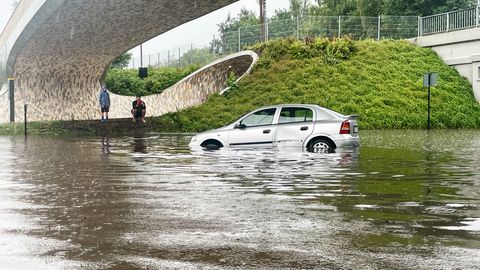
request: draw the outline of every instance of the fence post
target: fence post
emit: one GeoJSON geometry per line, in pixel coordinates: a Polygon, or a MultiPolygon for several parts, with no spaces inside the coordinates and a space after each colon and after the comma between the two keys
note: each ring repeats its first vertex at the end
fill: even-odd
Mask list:
{"type": "Polygon", "coordinates": [[[343,16],[338,16],[338,38],[342,37],[341,36],[341,17],[343,16]]]}
{"type": "Polygon", "coordinates": [[[479,13],[479,5],[477,4],[475,12],[476,22],[476,27],[479,27],[480,26],[479,13]]]}
{"type": "Polygon", "coordinates": [[[298,41],[300,39],[299,34],[299,17],[297,14],[296,21],[296,35],[298,41]]]}
{"type": "Polygon", "coordinates": [[[265,22],[265,41],[266,43],[269,39],[269,26],[268,19],[266,19],[265,22]]]}
{"type": "Polygon", "coordinates": [[[448,13],[446,13],[446,32],[449,32],[450,26],[450,14],[448,13]]]}
{"type": "Polygon", "coordinates": [[[378,19],[378,27],[377,36],[377,40],[380,41],[381,35],[381,17],[379,14],[378,19]]]}
{"type": "Polygon", "coordinates": [[[191,43],[190,52],[191,50],[190,55],[190,64],[193,64],[193,58],[192,60],[193,55],[192,57],[193,51],[193,43],[191,43]]]}
{"type": "Polygon", "coordinates": [[[238,32],[238,52],[240,52],[241,48],[241,27],[239,27],[238,32]]]}
{"type": "Polygon", "coordinates": [[[418,17],[418,21],[417,23],[418,31],[417,36],[420,37],[422,36],[422,19],[419,15],[418,17]]]}

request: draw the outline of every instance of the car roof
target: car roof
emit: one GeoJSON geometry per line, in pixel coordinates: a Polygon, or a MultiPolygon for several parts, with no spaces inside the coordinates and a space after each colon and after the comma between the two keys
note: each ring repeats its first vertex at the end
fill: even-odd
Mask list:
{"type": "Polygon", "coordinates": [[[318,110],[322,110],[334,116],[339,118],[343,118],[345,116],[342,114],[327,108],[314,104],[276,104],[278,105],[263,106],[265,107],[258,108],[253,111],[255,111],[272,108],[287,107],[306,107],[312,109],[318,110]]]}
{"type": "Polygon", "coordinates": [[[315,104],[278,104],[276,105],[272,105],[266,106],[259,108],[255,109],[255,111],[263,109],[273,108],[284,107],[306,107],[318,109],[325,109],[330,110],[328,109],[315,104]]]}

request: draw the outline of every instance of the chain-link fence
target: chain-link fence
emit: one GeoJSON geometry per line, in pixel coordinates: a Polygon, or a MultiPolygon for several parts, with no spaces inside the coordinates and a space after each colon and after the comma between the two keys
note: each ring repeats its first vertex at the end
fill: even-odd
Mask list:
{"type": "Polygon", "coordinates": [[[416,37],[419,31],[418,27],[419,17],[413,16],[387,16],[369,17],[347,16],[305,16],[301,18],[291,18],[283,20],[270,20],[264,25],[256,25],[239,28],[237,31],[224,33],[217,37],[213,38],[210,44],[198,45],[190,44],[167,51],[143,56],[142,63],[139,58],[134,58],[130,63],[130,67],[149,66],[160,67],[164,66],[175,67],[182,67],[193,64],[202,65],[211,62],[223,55],[240,51],[247,46],[263,41],[262,29],[265,29],[267,41],[278,38],[292,37],[300,40],[309,37],[339,37],[348,36],[354,40],[371,39],[403,39],[416,37]]]}

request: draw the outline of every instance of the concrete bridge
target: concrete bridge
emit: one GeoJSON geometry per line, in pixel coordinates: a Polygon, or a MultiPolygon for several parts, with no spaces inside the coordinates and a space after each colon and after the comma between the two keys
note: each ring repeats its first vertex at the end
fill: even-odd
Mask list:
{"type": "MultiPolygon", "coordinates": [[[[0,36],[0,86],[4,85],[0,94],[0,103],[4,109],[0,113],[0,122],[8,122],[10,115],[6,105],[10,103],[7,88],[7,78],[14,78],[15,86],[14,106],[15,110],[15,121],[23,121],[23,104],[29,104],[29,120],[52,120],[95,119],[99,117],[97,101],[101,80],[108,65],[119,55],[145,41],[187,22],[230,4],[238,0],[133,0],[21,0],[7,26],[0,36]]],[[[179,92],[174,89],[165,93],[167,101],[160,99],[151,100],[149,108],[153,108],[153,101],[157,106],[157,115],[199,103],[204,96],[212,91],[219,91],[218,87],[224,86],[229,71],[235,73],[239,77],[250,68],[254,59],[251,53],[247,52],[217,64],[214,70],[202,70],[187,81],[182,82],[190,93],[179,92]],[[194,82],[201,87],[194,89],[187,87],[194,82]]],[[[112,101],[123,106],[112,106],[111,117],[128,117],[132,98],[112,95],[112,101]]]]}
{"type": "Polygon", "coordinates": [[[423,47],[431,48],[443,59],[445,63],[457,69],[461,75],[467,78],[471,84],[475,98],[480,103],[480,9],[480,5],[472,8],[419,18],[419,36],[413,40],[414,44],[423,47]]]}
{"type": "MultiPolygon", "coordinates": [[[[106,68],[112,60],[124,52],[154,37],[189,21],[232,3],[238,0],[133,0],[21,0],[7,26],[0,36],[0,86],[3,85],[0,95],[0,103],[4,109],[0,111],[0,122],[23,121],[23,104],[29,104],[29,120],[50,120],[95,119],[99,117],[97,102],[100,84],[106,68]],[[6,85],[8,76],[15,79],[15,99],[9,97],[6,85]],[[16,115],[12,120],[7,104],[12,104],[16,115]]],[[[480,102],[480,25],[479,6],[468,9],[420,18],[418,22],[418,36],[413,41],[416,45],[433,48],[446,63],[457,68],[461,74],[471,81],[476,100],[480,102]]],[[[205,96],[213,92],[219,92],[225,87],[228,74],[232,71],[239,77],[249,71],[256,60],[256,55],[250,51],[217,62],[198,72],[160,95],[148,97],[149,115],[158,115],[201,103],[205,96]]],[[[130,97],[112,95],[111,118],[129,117],[130,97]]]]}

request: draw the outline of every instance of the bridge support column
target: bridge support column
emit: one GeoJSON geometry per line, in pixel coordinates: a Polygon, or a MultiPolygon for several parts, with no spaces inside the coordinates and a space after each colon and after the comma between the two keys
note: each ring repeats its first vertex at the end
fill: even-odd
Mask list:
{"type": "Polygon", "coordinates": [[[472,57],[472,72],[471,81],[473,93],[476,100],[476,101],[480,103],[480,56],[476,56],[478,57],[472,57]]]}

